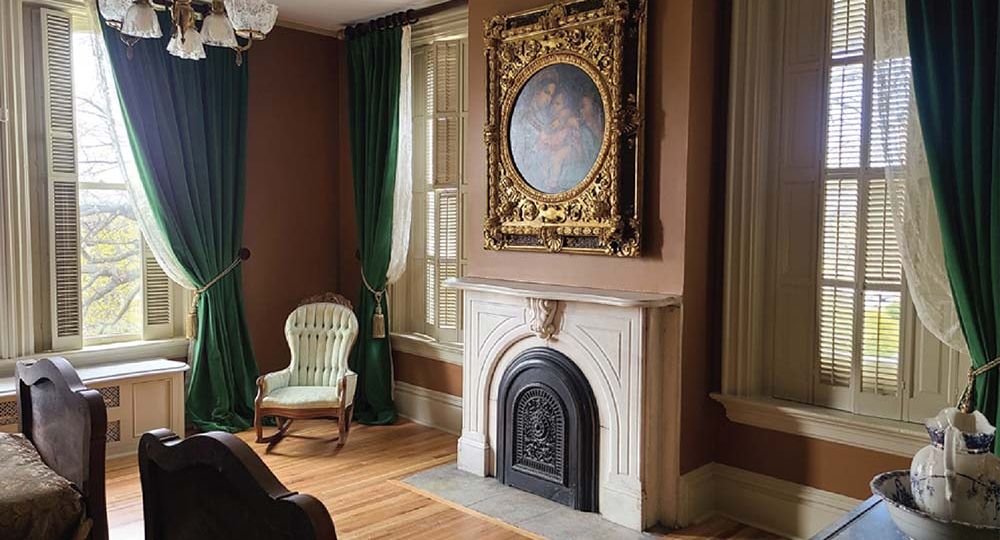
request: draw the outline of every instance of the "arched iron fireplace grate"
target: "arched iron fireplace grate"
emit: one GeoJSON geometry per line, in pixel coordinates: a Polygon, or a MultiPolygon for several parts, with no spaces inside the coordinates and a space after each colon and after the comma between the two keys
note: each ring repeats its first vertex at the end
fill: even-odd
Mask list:
{"type": "Polygon", "coordinates": [[[583,372],[567,357],[553,348],[532,348],[519,355],[506,370],[500,384],[498,407],[498,458],[497,475],[500,482],[541,496],[582,511],[597,511],[598,418],[595,398],[583,372]]]}

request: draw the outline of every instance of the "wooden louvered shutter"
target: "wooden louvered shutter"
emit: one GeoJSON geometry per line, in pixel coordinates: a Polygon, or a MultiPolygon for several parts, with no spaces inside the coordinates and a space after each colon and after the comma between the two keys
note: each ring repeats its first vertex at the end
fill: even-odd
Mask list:
{"type": "Polygon", "coordinates": [[[902,412],[901,385],[904,359],[903,322],[904,307],[903,272],[893,222],[889,188],[885,178],[886,166],[902,164],[886,162],[889,155],[899,161],[905,154],[905,125],[887,129],[888,111],[881,110],[888,92],[900,92],[904,103],[908,96],[908,83],[898,84],[874,62],[871,13],[869,0],[833,0],[828,77],[826,147],[824,185],[821,265],[819,372],[816,394],[818,403],[870,415],[900,419],[902,412]]]}
{"type": "Polygon", "coordinates": [[[465,112],[463,55],[466,47],[464,39],[429,41],[414,48],[412,55],[413,91],[413,164],[414,178],[413,215],[410,258],[407,273],[400,286],[394,287],[395,332],[422,334],[435,341],[452,343],[461,341],[461,292],[444,286],[448,279],[461,275],[462,270],[460,224],[462,212],[461,186],[463,182],[462,155],[465,112]]]}
{"type": "MultiPolygon", "coordinates": [[[[458,186],[460,173],[461,99],[461,42],[453,40],[435,43],[434,54],[434,101],[435,129],[434,156],[435,184],[437,208],[436,246],[437,270],[439,285],[459,275],[458,223],[459,219],[458,186]]],[[[438,339],[442,341],[458,341],[457,331],[459,326],[459,296],[457,290],[439,286],[436,304],[437,315],[438,339]]]]}
{"type": "Polygon", "coordinates": [[[427,300],[426,321],[435,328],[431,331],[439,341],[454,342],[459,340],[460,316],[460,292],[442,285],[449,279],[459,276],[460,265],[459,220],[459,188],[461,173],[462,97],[462,72],[461,65],[463,42],[458,40],[434,42],[432,60],[429,64],[428,111],[433,120],[433,139],[429,156],[432,162],[431,188],[427,198],[426,217],[427,253],[428,259],[425,291],[427,300]]]}
{"type": "Polygon", "coordinates": [[[434,183],[438,186],[452,186],[458,184],[460,162],[459,158],[460,116],[460,75],[461,41],[446,41],[434,44],[434,112],[435,124],[433,161],[434,165],[434,183]]]}
{"type": "Polygon", "coordinates": [[[816,319],[818,204],[821,195],[823,112],[824,57],[826,49],[825,33],[828,17],[825,0],[798,0],[785,3],[786,26],[802,32],[788,31],[784,37],[784,55],[782,59],[781,114],[777,175],[774,197],[775,212],[772,217],[773,242],[768,246],[774,283],[770,345],[773,369],[771,381],[773,397],[805,402],[811,401],[817,333],[816,319]]]}
{"type": "Polygon", "coordinates": [[[79,231],[79,201],[72,76],[71,29],[71,15],[62,12],[46,9],[40,9],[41,51],[47,174],[49,191],[52,342],[53,351],[82,348],[82,330],[79,231]]]}
{"type": "MultiPolygon", "coordinates": [[[[457,189],[439,190],[437,231],[438,237],[438,249],[437,258],[438,276],[441,283],[459,276],[458,239],[459,215],[457,189]]],[[[456,289],[444,287],[440,287],[438,292],[437,307],[437,322],[439,333],[439,340],[446,341],[458,341],[457,331],[459,327],[459,295],[456,289]]]]}
{"type": "Polygon", "coordinates": [[[168,338],[174,336],[173,311],[173,290],[170,279],[160,266],[148,246],[143,241],[142,256],[143,323],[142,336],[144,340],[168,338]]]}

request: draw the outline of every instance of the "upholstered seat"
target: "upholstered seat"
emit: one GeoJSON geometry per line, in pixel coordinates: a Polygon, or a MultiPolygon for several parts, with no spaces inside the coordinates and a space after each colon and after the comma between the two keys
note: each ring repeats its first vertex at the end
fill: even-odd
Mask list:
{"type": "Polygon", "coordinates": [[[285,434],[293,419],[314,418],[337,418],[340,428],[339,447],[346,442],[351,418],[357,375],[348,368],[348,358],[358,333],[358,323],[349,302],[340,295],[326,294],[306,300],[287,317],[284,330],[291,354],[289,366],[282,370],[261,376],[258,380],[258,394],[255,404],[255,426],[258,442],[276,443],[285,434]],[[279,418],[277,434],[263,438],[262,421],[266,415],[279,418]]]}
{"type": "Polygon", "coordinates": [[[274,390],[263,398],[262,405],[269,407],[308,408],[339,407],[339,393],[337,387],[315,386],[298,386],[279,388],[274,390]]]}
{"type": "Polygon", "coordinates": [[[52,538],[86,538],[92,524],[85,514],[81,495],[69,480],[64,479],[46,465],[32,443],[21,434],[0,433],[0,532],[1,538],[35,539],[42,540],[52,538]]]}

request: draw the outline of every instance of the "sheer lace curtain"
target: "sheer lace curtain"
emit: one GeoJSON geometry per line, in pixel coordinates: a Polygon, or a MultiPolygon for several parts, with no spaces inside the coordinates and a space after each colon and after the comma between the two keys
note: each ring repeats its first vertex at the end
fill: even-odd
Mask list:
{"type": "Polygon", "coordinates": [[[919,318],[928,330],[949,347],[963,352],[967,350],[965,339],[956,312],[946,271],[937,213],[912,86],[904,0],[874,0],[874,11],[873,114],[871,147],[873,158],[886,163],[885,171],[890,193],[894,225],[909,293],[919,318]]]}
{"type": "MultiPolygon", "coordinates": [[[[145,192],[131,152],[131,147],[127,144],[128,138],[120,106],[113,106],[112,110],[115,115],[115,127],[118,140],[123,142],[122,164],[127,171],[125,175],[127,188],[146,246],[150,249],[160,266],[170,279],[186,289],[195,290],[197,287],[176,259],[156,221],[145,192]]],[[[99,35],[101,22],[97,10],[96,2],[88,2],[91,25],[95,32],[94,53],[98,59],[103,80],[107,81],[108,91],[114,93],[114,103],[120,103],[106,47],[99,35]]]]}
{"type": "Polygon", "coordinates": [[[409,246],[411,224],[413,187],[412,168],[412,124],[411,105],[412,101],[411,62],[411,27],[407,25],[402,28],[401,51],[401,63],[398,123],[398,147],[393,204],[392,239],[390,260],[387,272],[387,285],[396,282],[405,271],[409,246]]]}

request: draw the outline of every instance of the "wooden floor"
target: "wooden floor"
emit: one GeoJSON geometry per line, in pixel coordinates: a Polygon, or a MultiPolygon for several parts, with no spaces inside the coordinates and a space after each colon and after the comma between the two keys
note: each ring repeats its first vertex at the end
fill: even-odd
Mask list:
{"type": "MultiPolygon", "coordinates": [[[[294,424],[290,435],[269,454],[263,455],[264,462],[290,490],[311,494],[323,502],[332,515],[339,538],[481,539],[538,538],[494,519],[414,491],[398,480],[419,471],[456,460],[456,438],[443,432],[405,421],[397,425],[375,427],[354,425],[348,445],[339,451],[328,441],[336,435],[336,426],[333,422],[299,421],[294,424]]],[[[143,537],[140,487],[135,457],[109,460],[107,474],[108,513],[112,540],[139,539],[143,537]]],[[[773,539],[777,537],[728,520],[714,519],[695,527],[662,535],[671,539],[703,539],[708,538],[773,539]]],[[[238,435],[260,454],[265,446],[254,444],[252,433],[246,432],[238,435]]]]}

